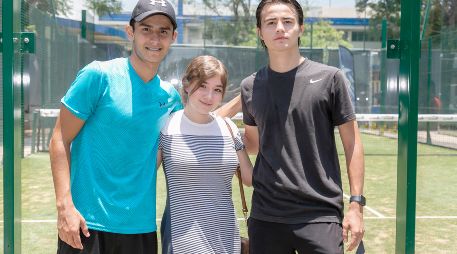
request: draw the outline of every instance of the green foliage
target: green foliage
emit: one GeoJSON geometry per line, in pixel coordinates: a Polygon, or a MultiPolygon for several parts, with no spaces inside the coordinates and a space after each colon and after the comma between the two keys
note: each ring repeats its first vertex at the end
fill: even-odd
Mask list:
{"type": "Polygon", "coordinates": [[[440,4],[441,0],[433,0],[432,5],[430,11],[429,22],[428,27],[426,32],[426,36],[433,36],[438,35],[441,31],[442,26],[443,22],[443,12],[440,4]]]}
{"type": "Polygon", "coordinates": [[[218,45],[250,46],[256,46],[257,40],[256,30],[254,21],[250,22],[245,22],[244,20],[234,21],[214,21],[209,19],[205,19],[205,25],[204,40],[211,40],[213,44],[218,45]]]}
{"type": "MultiPolygon", "coordinates": [[[[342,45],[348,47],[353,47],[348,41],[343,38],[344,32],[342,31],[338,31],[333,27],[332,27],[330,22],[326,21],[320,21],[313,24],[312,28],[313,48],[328,48],[326,47],[335,48],[339,46],[337,45],[342,45]]],[[[311,42],[311,25],[306,25],[306,31],[301,38],[301,47],[308,47],[311,42]]]]}
{"type": "Polygon", "coordinates": [[[71,14],[71,5],[70,7],[71,2],[66,0],[25,0],[25,3],[32,7],[36,8],[40,10],[48,13],[54,15],[66,15],[71,14]]]}
{"type": "MultiPolygon", "coordinates": [[[[66,0],[25,0],[25,3],[30,7],[35,8],[53,15],[61,15],[65,16],[71,14],[71,3],[73,2],[66,0]]],[[[122,8],[121,0],[86,0],[86,5],[88,8],[99,16],[108,15],[121,12],[122,8]]]]}
{"type": "Polygon", "coordinates": [[[229,8],[233,17],[230,21],[215,21],[205,20],[205,39],[210,39],[213,43],[218,44],[252,46],[256,45],[255,22],[251,20],[250,8],[251,0],[220,0],[216,1],[210,0],[203,0],[204,5],[220,17],[228,14],[220,12],[221,7],[229,8]]]}
{"type": "Polygon", "coordinates": [[[356,3],[356,8],[358,12],[363,13],[367,12],[367,14],[371,16],[370,23],[370,33],[375,34],[379,34],[379,31],[381,31],[381,26],[383,18],[386,18],[388,25],[388,38],[399,38],[400,32],[400,18],[401,0],[386,0],[382,1],[372,0],[357,0],[356,3]]]}
{"type": "Polygon", "coordinates": [[[443,24],[451,29],[456,27],[457,25],[457,2],[454,0],[441,0],[441,7],[443,11],[443,24]]]}
{"type": "Polygon", "coordinates": [[[89,9],[91,11],[99,16],[109,15],[117,13],[120,13],[122,9],[122,4],[120,0],[86,0],[86,4],[89,9]]]}
{"type": "Polygon", "coordinates": [[[210,9],[216,13],[216,14],[221,15],[220,10],[222,5],[223,6],[229,8],[232,12],[235,17],[235,20],[238,20],[238,17],[241,16],[250,17],[250,10],[249,8],[251,4],[251,0],[216,0],[218,1],[210,0],[203,0],[203,3],[210,9]]]}
{"type": "MultiPolygon", "coordinates": [[[[401,0],[386,0],[382,1],[374,0],[357,0],[356,5],[357,11],[363,13],[366,11],[371,17],[370,21],[371,33],[379,33],[381,24],[383,18],[386,18],[388,23],[388,38],[399,38],[400,32],[401,0]]],[[[426,30],[426,35],[431,36],[439,34],[444,29],[454,30],[457,25],[457,1],[453,0],[431,0],[431,5],[430,14],[426,30]]],[[[421,0],[422,17],[425,17],[425,11],[428,0],[421,0]]]]}
{"type": "MultiPolygon", "coordinates": [[[[249,1],[231,0],[219,1],[217,6],[214,1],[204,0],[204,4],[218,15],[222,15],[216,7],[221,5],[228,7],[230,7],[234,15],[232,20],[226,21],[213,21],[209,19],[205,19],[205,29],[204,38],[213,41],[211,42],[218,45],[222,44],[240,46],[258,46],[258,39],[256,31],[256,23],[255,18],[250,16],[248,7],[249,1]]],[[[337,30],[331,26],[331,23],[323,21],[313,24],[313,47],[336,47],[339,45],[343,45],[349,47],[353,46],[348,41],[343,38],[343,32],[337,30]]],[[[302,43],[301,46],[307,47],[310,43],[310,39],[309,28],[308,32],[303,35],[301,39],[302,43]]]]}

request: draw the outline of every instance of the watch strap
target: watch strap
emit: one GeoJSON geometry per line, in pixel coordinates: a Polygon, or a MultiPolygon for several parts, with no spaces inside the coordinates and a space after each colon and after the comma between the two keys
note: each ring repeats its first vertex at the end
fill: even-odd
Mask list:
{"type": "Polygon", "coordinates": [[[362,195],[352,195],[349,200],[349,203],[354,202],[356,202],[363,206],[367,205],[366,204],[366,198],[362,195]]]}

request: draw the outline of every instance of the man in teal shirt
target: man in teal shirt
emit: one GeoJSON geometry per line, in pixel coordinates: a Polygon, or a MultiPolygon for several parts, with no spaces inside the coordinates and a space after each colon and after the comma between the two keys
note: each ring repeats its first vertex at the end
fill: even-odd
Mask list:
{"type": "Polygon", "coordinates": [[[59,234],[58,253],[157,253],[156,218],[156,173],[155,169],[158,137],[160,130],[170,113],[182,108],[179,94],[172,85],[161,80],[157,73],[160,64],[177,36],[175,13],[171,4],[167,1],[140,0],[133,11],[130,24],[125,30],[132,43],[132,55],[128,58],[121,58],[103,62],[93,62],[82,69],[63,99],[59,117],[56,124],[50,146],[50,156],[56,196],[56,204],[58,212],[58,230],[59,234]]]}

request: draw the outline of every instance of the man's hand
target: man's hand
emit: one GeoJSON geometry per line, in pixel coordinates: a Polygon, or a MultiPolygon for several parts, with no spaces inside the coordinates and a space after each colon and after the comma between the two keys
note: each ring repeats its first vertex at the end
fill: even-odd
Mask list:
{"type": "Polygon", "coordinates": [[[90,236],[88,228],[85,220],[77,210],[74,206],[70,207],[71,208],[66,208],[58,209],[58,220],[57,222],[58,234],[61,240],[74,248],[83,250],[83,247],[80,236],[80,228],[86,237],[90,236]]]}
{"type": "Polygon", "coordinates": [[[363,207],[359,204],[353,201],[350,205],[349,210],[344,218],[343,223],[343,240],[346,244],[349,239],[349,232],[351,232],[351,235],[347,250],[347,251],[351,251],[355,249],[359,244],[363,237],[365,231],[364,227],[363,216],[363,207]]]}

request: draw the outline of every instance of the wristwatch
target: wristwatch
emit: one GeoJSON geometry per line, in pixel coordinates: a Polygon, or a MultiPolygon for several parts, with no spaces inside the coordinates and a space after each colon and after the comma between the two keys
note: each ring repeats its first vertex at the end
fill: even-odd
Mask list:
{"type": "Polygon", "coordinates": [[[365,206],[366,204],[366,198],[362,195],[352,195],[349,200],[349,203],[353,202],[357,202],[358,203],[362,206],[365,206]]]}

